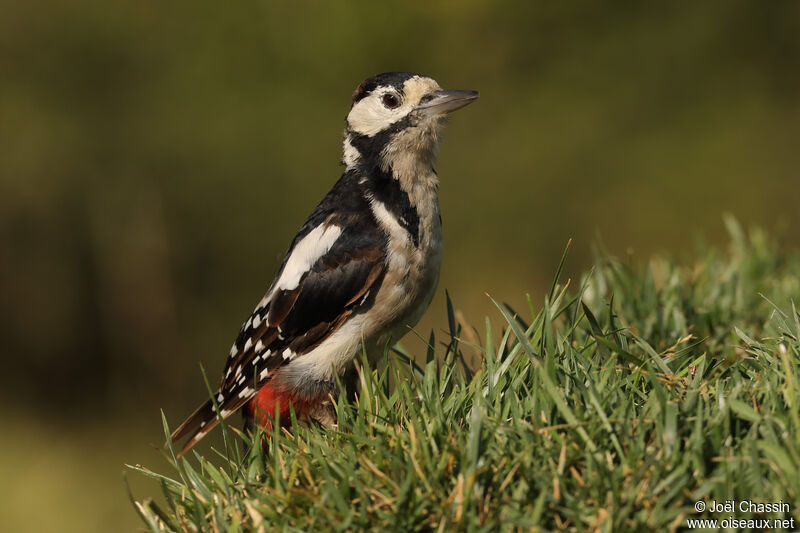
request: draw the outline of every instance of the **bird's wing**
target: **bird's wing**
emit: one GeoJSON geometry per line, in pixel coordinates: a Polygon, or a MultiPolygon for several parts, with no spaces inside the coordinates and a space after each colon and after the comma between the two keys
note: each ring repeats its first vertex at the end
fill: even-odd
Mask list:
{"type": "MultiPolygon", "coordinates": [[[[380,283],[384,273],[386,242],[385,236],[376,225],[360,217],[356,220],[343,220],[328,215],[321,223],[313,214],[295,239],[272,286],[243,326],[228,358],[222,383],[214,398],[224,420],[253,397],[262,385],[270,380],[273,371],[312,350],[326,339],[369,297],[370,289],[380,283]]],[[[215,427],[219,420],[213,403],[210,399],[185,421],[170,437],[173,442],[191,434],[182,454],[215,427]]]]}

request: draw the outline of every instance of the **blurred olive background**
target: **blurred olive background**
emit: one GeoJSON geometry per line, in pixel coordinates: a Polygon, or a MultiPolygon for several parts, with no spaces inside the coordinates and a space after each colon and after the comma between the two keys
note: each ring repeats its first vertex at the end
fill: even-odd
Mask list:
{"type": "MultiPolygon", "coordinates": [[[[353,90],[363,78],[382,71],[409,70],[430,74],[445,88],[481,90],[481,100],[453,116],[438,160],[446,249],[439,295],[418,330],[423,336],[445,325],[444,288],[469,324],[482,324],[485,314],[500,321],[485,293],[523,308],[526,291],[539,302],[568,238],[574,239],[567,269],[572,275],[587,268],[599,234],[610,251],[644,262],[655,251],[686,257],[698,235],[712,245],[726,242],[721,213],[732,212],[744,225],[762,224],[788,246],[800,243],[798,135],[800,131],[800,4],[793,2],[569,3],[561,2],[259,2],[3,1],[0,19],[0,275],[3,366],[0,390],[0,530],[113,531],[137,529],[138,522],[121,482],[124,462],[167,470],[155,446],[162,442],[160,407],[174,426],[207,395],[198,366],[202,363],[214,384],[239,326],[266,289],[293,234],[340,173],[341,133],[353,90]]],[[[158,494],[158,485],[128,474],[137,497],[158,494]]],[[[420,352],[423,343],[409,334],[404,345],[420,352]]]]}

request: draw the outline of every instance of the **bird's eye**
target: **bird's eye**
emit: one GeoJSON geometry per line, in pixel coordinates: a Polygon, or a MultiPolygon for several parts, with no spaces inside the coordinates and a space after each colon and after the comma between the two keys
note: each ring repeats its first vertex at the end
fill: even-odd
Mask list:
{"type": "Polygon", "coordinates": [[[395,94],[391,93],[387,93],[382,97],[382,101],[385,107],[391,109],[395,109],[400,105],[400,101],[399,97],[395,94]]]}

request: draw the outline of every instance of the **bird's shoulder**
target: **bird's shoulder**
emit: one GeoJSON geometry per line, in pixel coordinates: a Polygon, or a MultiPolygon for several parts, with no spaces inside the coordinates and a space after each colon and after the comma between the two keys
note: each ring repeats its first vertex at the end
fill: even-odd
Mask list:
{"type": "Polygon", "coordinates": [[[317,227],[324,223],[351,228],[350,233],[363,232],[371,234],[378,230],[369,208],[369,183],[359,171],[348,169],[342,175],[318,204],[298,231],[287,252],[286,259],[290,256],[296,244],[317,227]]]}

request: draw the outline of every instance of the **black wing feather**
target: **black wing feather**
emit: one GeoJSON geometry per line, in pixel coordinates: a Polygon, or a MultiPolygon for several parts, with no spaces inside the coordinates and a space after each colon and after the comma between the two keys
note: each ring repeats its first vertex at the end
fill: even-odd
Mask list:
{"type": "MultiPolygon", "coordinates": [[[[279,279],[297,243],[320,225],[336,225],[343,231],[325,255],[319,258],[301,278],[297,287],[290,290],[276,290],[272,296],[263,300],[244,324],[231,351],[216,399],[224,419],[252,398],[256,391],[268,381],[273,371],[289,361],[282,355],[287,348],[294,357],[299,357],[315,348],[332,334],[366,299],[383,278],[387,238],[376,222],[356,175],[347,172],[317,207],[295,237],[276,278],[279,279]],[[263,378],[259,378],[265,369],[269,373],[263,378]]],[[[190,448],[219,422],[213,403],[210,399],[182,424],[171,436],[172,442],[191,434],[181,454],[190,448]]]]}

